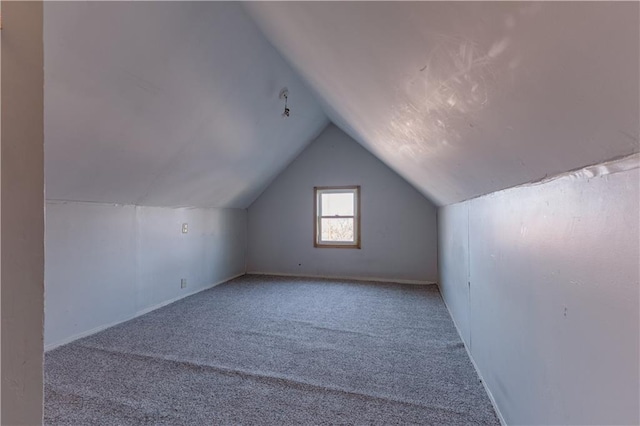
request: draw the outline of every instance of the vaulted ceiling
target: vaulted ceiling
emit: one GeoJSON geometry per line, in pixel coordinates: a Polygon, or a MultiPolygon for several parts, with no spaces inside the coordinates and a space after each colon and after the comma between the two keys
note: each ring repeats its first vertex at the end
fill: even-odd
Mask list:
{"type": "Polygon", "coordinates": [[[245,6],[267,36],[313,89],[331,120],[438,204],[448,204],[638,151],[639,127],[639,63],[640,48],[639,3],[581,2],[255,2],[245,6]]]}
{"type": "Polygon", "coordinates": [[[125,2],[45,2],[45,162],[47,199],[56,199],[166,206],[246,207],[331,120],[437,204],[447,204],[639,151],[639,61],[639,3],[580,2],[257,2],[253,3],[125,2]],[[281,118],[283,104],[277,95],[284,85],[289,88],[290,119],[281,118]]]}
{"type": "Polygon", "coordinates": [[[45,155],[46,195],[48,199],[162,206],[247,207],[270,182],[329,123],[314,97],[237,3],[201,2],[45,2],[44,35],[45,59],[45,155]],[[284,102],[278,98],[283,86],[288,86],[291,117],[283,119],[284,102]]]}

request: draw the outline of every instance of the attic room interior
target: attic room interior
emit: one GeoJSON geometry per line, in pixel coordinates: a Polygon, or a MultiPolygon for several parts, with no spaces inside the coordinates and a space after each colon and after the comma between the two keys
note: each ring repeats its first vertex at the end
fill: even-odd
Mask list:
{"type": "Polygon", "coordinates": [[[78,2],[6,1],[0,2],[0,319],[0,423],[4,425],[394,424],[573,425],[638,425],[640,416],[640,2],[78,2]]]}

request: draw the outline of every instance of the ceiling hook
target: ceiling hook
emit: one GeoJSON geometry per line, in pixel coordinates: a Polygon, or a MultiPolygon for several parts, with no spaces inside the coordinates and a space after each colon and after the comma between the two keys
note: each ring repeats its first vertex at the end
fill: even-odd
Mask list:
{"type": "Polygon", "coordinates": [[[284,111],[282,115],[283,118],[286,118],[290,116],[290,110],[287,105],[288,97],[288,89],[285,87],[280,91],[279,96],[280,99],[284,99],[285,102],[284,111]]]}

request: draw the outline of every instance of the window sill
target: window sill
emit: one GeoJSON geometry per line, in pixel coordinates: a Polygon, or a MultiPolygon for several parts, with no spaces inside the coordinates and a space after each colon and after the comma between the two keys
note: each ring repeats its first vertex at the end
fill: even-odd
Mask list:
{"type": "Polygon", "coordinates": [[[332,248],[353,249],[361,249],[361,248],[360,244],[344,245],[346,244],[327,244],[315,243],[314,246],[316,248],[332,248]]]}

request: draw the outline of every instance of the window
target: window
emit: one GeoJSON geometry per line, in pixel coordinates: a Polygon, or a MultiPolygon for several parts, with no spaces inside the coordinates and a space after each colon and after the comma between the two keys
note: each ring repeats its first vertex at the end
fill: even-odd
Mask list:
{"type": "Polygon", "coordinates": [[[347,186],[343,187],[314,187],[314,246],[326,248],[360,248],[360,186],[347,186]]]}

